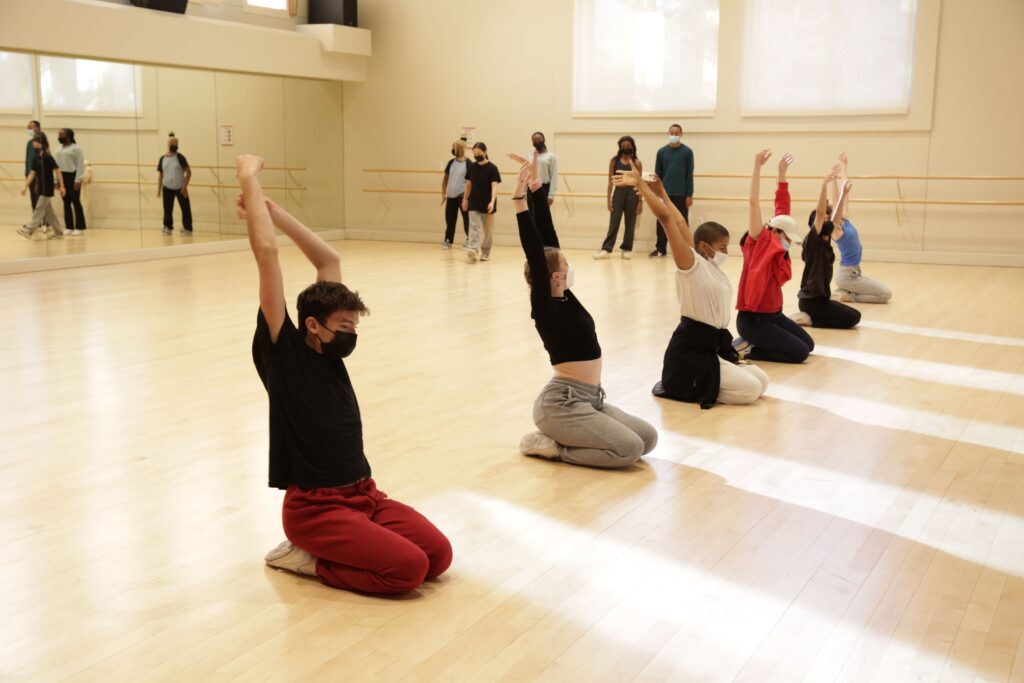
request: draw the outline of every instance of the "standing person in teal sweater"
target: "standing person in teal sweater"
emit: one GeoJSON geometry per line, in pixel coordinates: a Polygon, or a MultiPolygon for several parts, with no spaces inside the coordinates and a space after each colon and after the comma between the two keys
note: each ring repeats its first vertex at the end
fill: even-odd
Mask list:
{"type": "MultiPolygon", "coordinates": [[[[692,204],[694,159],[692,149],[681,143],[682,129],[679,124],[672,124],[669,129],[669,143],[659,149],[656,156],[655,173],[661,181],[672,204],[678,209],[685,219],[689,221],[688,210],[692,204]]],[[[657,238],[656,247],[648,256],[653,257],[664,257],[667,253],[667,236],[664,227],[659,220],[657,224],[657,238]]]]}

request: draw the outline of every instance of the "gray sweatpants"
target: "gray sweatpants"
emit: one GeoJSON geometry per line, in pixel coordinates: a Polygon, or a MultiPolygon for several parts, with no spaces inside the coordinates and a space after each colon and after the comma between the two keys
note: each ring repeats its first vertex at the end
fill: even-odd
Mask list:
{"type": "Polygon", "coordinates": [[[864,303],[887,303],[892,297],[892,291],[882,283],[862,276],[860,266],[840,266],[835,277],[835,282],[837,289],[847,292],[853,302],[864,303]]]}
{"type": "Polygon", "coordinates": [[[605,394],[602,387],[554,377],[544,388],[534,404],[533,416],[536,425],[541,432],[556,441],[561,447],[560,459],[572,464],[603,468],[622,468],[632,465],[655,448],[658,438],[657,430],[645,421],[604,402],[605,394]]]}
{"type": "Polygon", "coordinates": [[[493,227],[493,214],[481,213],[483,212],[469,211],[469,232],[467,244],[467,249],[473,250],[477,250],[481,255],[489,257],[492,249],[493,227]]]}
{"type": "Polygon", "coordinates": [[[63,229],[52,204],[54,197],[40,195],[37,200],[30,223],[25,226],[31,231],[35,231],[45,223],[49,224],[53,229],[55,234],[63,234],[63,229]]]}

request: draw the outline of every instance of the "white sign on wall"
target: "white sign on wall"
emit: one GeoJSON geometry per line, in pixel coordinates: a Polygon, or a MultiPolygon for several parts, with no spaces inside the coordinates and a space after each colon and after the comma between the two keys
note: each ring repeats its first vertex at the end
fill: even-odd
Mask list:
{"type": "Polygon", "coordinates": [[[220,144],[223,146],[233,146],[234,144],[233,125],[220,125],[220,144]]]}
{"type": "Polygon", "coordinates": [[[462,127],[461,131],[460,138],[466,142],[467,146],[472,147],[475,141],[475,135],[476,127],[462,127]]]}

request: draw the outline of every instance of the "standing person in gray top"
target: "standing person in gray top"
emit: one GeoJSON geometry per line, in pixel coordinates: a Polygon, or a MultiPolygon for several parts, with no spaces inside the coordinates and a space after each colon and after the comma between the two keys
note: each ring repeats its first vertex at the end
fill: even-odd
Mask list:
{"type": "MultiPolygon", "coordinates": [[[[452,145],[451,152],[454,158],[449,160],[445,168],[441,188],[442,197],[441,205],[445,207],[446,229],[442,249],[447,250],[451,248],[454,238],[457,220],[465,191],[468,166],[465,153],[466,143],[461,140],[456,140],[452,145]]],[[[469,225],[468,211],[461,211],[465,233],[468,241],[469,225]]]]}
{"type": "MultiPolygon", "coordinates": [[[[658,150],[656,160],[655,173],[661,181],[671,202],[682,214],[685,220],[689,221],[688,210],[692,204],[694,159],[692,149],[681,143],[682,129],[679,124],[672,124],[669,129],[669,143],[658,150]]],[[[657,225],[657,237],[656,248],[648,255],[652,257],[664,257],[667,253],[667,237],[664,227],[659,221],[657,225]]]]}
{"type": "Polygon", "coordinates": [[[76,142],[73,129],[68,128],[59,129],[58,139],[62,147],[55,152],[55,158],[61,173],[64,185],[67,191],[63,198],[65,225],[69,235],[80,235],[87,228],[84,211],[81,201],[81,188],[86,169],[84,154],[76,142]]]}
{"type": "Polygon", "coordinates": [[[193,226],[188,187],[191,176],[191,170],[186,157],[178,152],[179,142],[172,130],[169,134],[168,145],[168,153],[162,156],[158,162],[157,167],[159,174],[158,191],[156,196],[163,196],[163,235],[170,235],[173,231],[173,208],[176,197],[182,211],[183,234],[191,236],[193,226]]]}
{"type": "MultiPolygon", "coordinates": [[[[541,189],[535,193],[527,193],[527,200],[528,210],[532,218],[535,211],[535,201],[545,201],[549,207],[553,205],[558,188],[558,176],[557,157],[546,148],[546,139],[543,133],[538,131],[532,134],[531,141],[536,154],[538,176],[542,184],[541,189]],[[536,200],[533,194],[537,195],[536,200]]],[[[559,243],[557,235],[553,229],[549,230],[542,228],[542,240],[545,246],[559,248],[559,243]]]]}

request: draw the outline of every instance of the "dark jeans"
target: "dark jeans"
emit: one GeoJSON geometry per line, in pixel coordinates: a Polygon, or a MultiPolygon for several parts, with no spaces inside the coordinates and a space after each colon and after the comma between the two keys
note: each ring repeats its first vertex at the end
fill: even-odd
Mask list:
{"type": "MultiPolygon", "coordinates": [[[[463,198],[463,194],[457,197],[451,198],[447,198],[445,208],[446,226],[445,241],[451,244],[454,240],[455,232],[458,214],[461,210],[461,205],[463,198]]],[[[469,222],[468,224],[468,211],[461,211],[465,233],[468,239],[469,222]]]]}
{"type": "Polygon", "coordinates": [[[627,187],[616,188],[612,196],[612,209],[609,225],[609,229],[601,249],[608,252],[612,252],[622,218],[625,214],[625,232],[621,247],[622,251],[632,251],[635,227],[637,215],[638,198],[634,189],[627,187]]]}
{"type": "Polygon", "coordinates": [[[737,315],[737,328],[739,335],[751,344],[752,348],[749,359],[787,363],[802,363],[814,349],[814,341],[802,327],[781,313],[757,313],[740,310],[737,315]]]}
{"type": "Polygon", "coordinates": [[[550,183],[545,183],[535,192],[527,191],[527,203],[529,213],[540,233],[542,241],[545,247],[552,247],[559,248],[559,243],[558,238],[553,226],[550,222],[543,222],[538,223],[535,216],[535,209],[534,202],[538,202],[542,201],[547,203],[550,183]]]}
{"type": "Polygon", "coordinates": [[[80,188],[75,190],[75,181],[76,173],[72,172],[62,172],[63,181],[66,189],[66,193],[63,199],[65,227],[68,231],[74,229],[81,230],[86,230],[86,225],[84,211],[80,199],[80,188]]]}
{"type": "Polygon", "coordinates": [[[852,328],[860,322],[861,314],[858,310],[839,302],[822,297],[802,298],[798,299],[799,310],[807,314],[811,317],[812,326],[819,328],[848,329],[852,328]]]}
{"type": "Polygon", "coordinates": [[[183,227],[186,232],[192,232],[192,217],[189,198],[182,195],[181,190],[173,190],[166,187],[162,188],[163,207],[164,211],[163,224],[166,229],[173,229],[173,210],[175,197],[177,199],[181,209],[183,227]]]}
{"type": "MultiPolygon", "coordinates": [[[[662,254],[667,254],[667,236],[662,225],[659,220],[656,230],[657,235],[656,242],[656,250],[662,254]]],[[[688,209],[685,203],[686,197],[680,196],[670,196],[669,198],[674,205],[679,209],[685,219],[689,222],[688,209]]]]}

